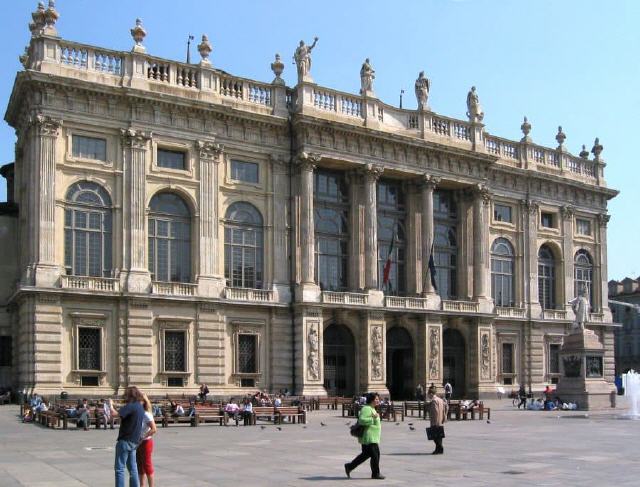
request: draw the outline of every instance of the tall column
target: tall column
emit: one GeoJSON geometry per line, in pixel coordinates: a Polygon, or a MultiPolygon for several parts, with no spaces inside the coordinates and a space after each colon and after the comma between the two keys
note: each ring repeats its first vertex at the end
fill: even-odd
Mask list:
{"type": "Polygon", "coordinates": [[[62,121],[39,114],[34,119],[37,133],[36,150],[32,171],[34,182],[33,190],[36,200],[33,206],[34,212],[31,216],[33,220],[28,224],[36,231],[31,232],[35,245],[34,261],[35,265],[35,286],[51,287],[55,285],[61,273],[61,267],[56,265],[55,258],[55,201],[56,197],[55,186],[56,144],[62,121]]]}
{"type": "Polygon", "coordinates": [[[363,255],[364,242],[363,221],[362,214],[363,207],[360,200],[362,179],[360,174],[354,170],[347,173],[347,181],[349,185],[349,225],[351,229],[349,247],[349,263],[348,286],[350,290],[357,291],[361,291],[364,287],[364,253],[363,255]]]}
{"type": "Polygon", "coordinates": [[[300,245],[301,285],[299,289],[302,294],[302,301],[316,301],[318,297],[318,287],[315,283],[314,261],[315,245],[314,216],[314,203],[313,205],[314,193],[313,189],[314,183],[314,170],[321,157],[317,154],[302,153],[297,160],[299,167],[299,185],[300,217],[300,245]]]}
{"type": "Polygon", "coordinates": [[[219,144],[206,141],[198,141],[200,163],[199,214],[199,256],[198,293],[202,296],[219,297],[224,287],[224,280],[220,273],[219,258],[218,215],[218,168],[223,152],[223,147],[219,144]]]}
{"type": "Polygon", "coordinates": [[[384,168],[368,164],[364,173],[365,179],[365,266],[365,287],[367,291],[378,290],[378,267],[377,263],[378,257],[377,234],[377,181],[382,173],[384,168]]]}
{"type": "Polygon", "coordinates": [[[123,216],[128,235],[124,240],[125,267],[127,271],[127,278],[126,287],[131,292],[148,292],[151,281],[146,262],[147,254],[146,227],[145,223],[146,211],[146,160],[147,148],[151,135],[138,130],[128,129],[122,131],[122,138],[125,149],[125,206],[126,210],[123,216]]]}
{"type": "MultiPolygon", "coordinates": [[[[475,189],[473,208],[474,230],[474,248],[473,252],[474,270],[473,275],[474,277],[473,290],[474,299],[480,301],[490,301],[490,294],[488,290],[489,274],[489,211],[491,195],[488,189],[483,185],[478,185],[475,189]]],[[[492,311],[490,308],[484,311],[492,311]]]]}
{"type": "MultiPolygon", "coordinates": [[[[574,209],[570,206],[563,206],[560,210],[562,217],[562,257],[561,262],[564,288],[563,297],[559,302],[564,304],[568,319],[573,320],[574,317],[572,307],[567,302],[577,296],[578,289],[574,289],[573,243],[573,221],[574,209]]],[[[594,298],[589,297],[590,300],[594,298]]]]}
{"type": "Polygon", "coordinates": [[[531,318],[539,318],[541,311],[538,294],[538,271],[537,267],[538,257],[537,232],[538,213],[539,205],[537,201],[527,199],[521,201],[521,209],[523,221],[524,233],[524,266],[525,270],[524,277],[524,299],[525,305],[528,305],[531,318]]]}
{"type": "Polygon", "coordinates": [[[432,284],[429,266],[429,260],[431,255],[434,239],[433,193],[435,188],[441,179],[424,173],[421,188],[422,212],[422,285],[422,292],[423,296],[435,295],[435,290],[432,284]]]}
{"type": "Polygon", "coordinates": [[[290,179],[288,157],[272,154],[270,158],[271,172],[271,189],[273,196],[270,219],[273,223],[271,255],[273,255],[273,262],[271,269],[273,288],[276,293],[275,300],[288,303],[291,299],[290,281],[292,278],[289,257],[290,222],[291,214],[288,210],[290,198],[290,179]]]}

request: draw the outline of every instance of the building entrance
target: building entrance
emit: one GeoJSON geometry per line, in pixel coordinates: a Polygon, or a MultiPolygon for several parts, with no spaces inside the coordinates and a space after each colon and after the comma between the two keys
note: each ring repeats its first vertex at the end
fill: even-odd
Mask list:
{"type": "Polygon", "coordinates": [[[443,376],[445,384],[448,382],[453,386],[453,398],[460,398],[464,397],[466,392],[465,359],[465,343],[464,338],[459,331],[452,329],[445,329],[443,333],[443,376]]]}
{"type": "Polygon", "coordinates": [[[323,344],[324,386],[328,394],[332,396],[353,396],[355,393],[355,375],[356,371],[355,362],[355,342],[352,334],[346,326],[333,324],[326,328],[323,335],[323,344]]]}
{"type": "Polygon", "coordinates": [[[386,360],[387,386],[392,400],[413,399],[414,383],[414,362],[413,343],[410,334],[405,328],[395,326],[387,331],[386,360]]]}

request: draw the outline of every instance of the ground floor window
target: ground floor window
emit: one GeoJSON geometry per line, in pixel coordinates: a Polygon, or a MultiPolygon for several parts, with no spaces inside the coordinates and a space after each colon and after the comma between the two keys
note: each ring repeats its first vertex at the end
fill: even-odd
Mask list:
{"type": "Polygon", "coordinates": [[[101,370],[101,329],[93,327],[78,327],[78,370],[101,370]]]}
{"type": "Polygon", "coordinates": [[[501,359],[503,383],[507,385],[513,384],[513,380],[515,373],[514,352],[514,348],[515,348],[513,343],[502,343],[502,355],[501,359]]]}
{"type": "Polygon", "coordinates": [[[186,372],[186,333],[183,331],[165,330],[164,335],[164,370],[167,372],[186,372]]]}
{"type": "Polygon", "coordinates": [[[560,374],[560,344],[549,344],[549,374],[560,374]]]}
{"type": "Polygon", "coordinates": [[[241,374],[253,374],[258,373],[258,336],[254,334],[239,334],[238,337],[237,348],[238,346],[237,355],[238,359],[237,364],[237,372],[241,374]]]}

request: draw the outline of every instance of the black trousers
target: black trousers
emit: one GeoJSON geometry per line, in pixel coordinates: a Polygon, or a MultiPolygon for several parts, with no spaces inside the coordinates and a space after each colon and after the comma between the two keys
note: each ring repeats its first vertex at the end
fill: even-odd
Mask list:
{"type": "Polygon", "coordinates": [[[437,453],[438,452],[442,452],[443,451],[442,438],[438,438],[433,440],[435,444],[437,453]]]}
{"type": "Polygon", "coordinates": [[[370,444],[362,444],[361,447],[362,450],[360,454],[351,461],[348,465],[349,470],[353,470],[368,459],[371,458],[370,462],[372,477],[378,477],[380,474],[379,464],[380,456],[380,451],[377,443],[372,443],[370,444]]]}

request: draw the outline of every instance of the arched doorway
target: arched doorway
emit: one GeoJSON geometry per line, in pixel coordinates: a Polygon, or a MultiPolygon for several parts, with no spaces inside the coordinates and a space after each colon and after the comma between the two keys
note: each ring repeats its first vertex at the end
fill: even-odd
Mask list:
{"type": "Polygon", "coordinates": [[[355,394],[355,374],[356,370],[355,361],[355,342],[352,334],[346,326],[333,324],[326,328],[323,335],[323,342],[324,386],[328,394],[334,396],[351,396],[355,394]]]}
{"type": "Polygon", "coordinates": [[[448,382],[453,386],[453,398],[460,398],[465,396],[465,385],[466,381],[465,372],[465,343],[464,338],[458,330],[452,329],[445,329],[443,335],[443,373],[444,383],[448,382]]]}
{"type": "Polygon", "coordinates": [[[404,328],[397,326],[387,330],[386,360],[387,387],[393,400],[406,399],[412,399],[414,387],[415,387],[413,374],[414,370],[413,349],[413,342],[408,331],[404,328]]]}

